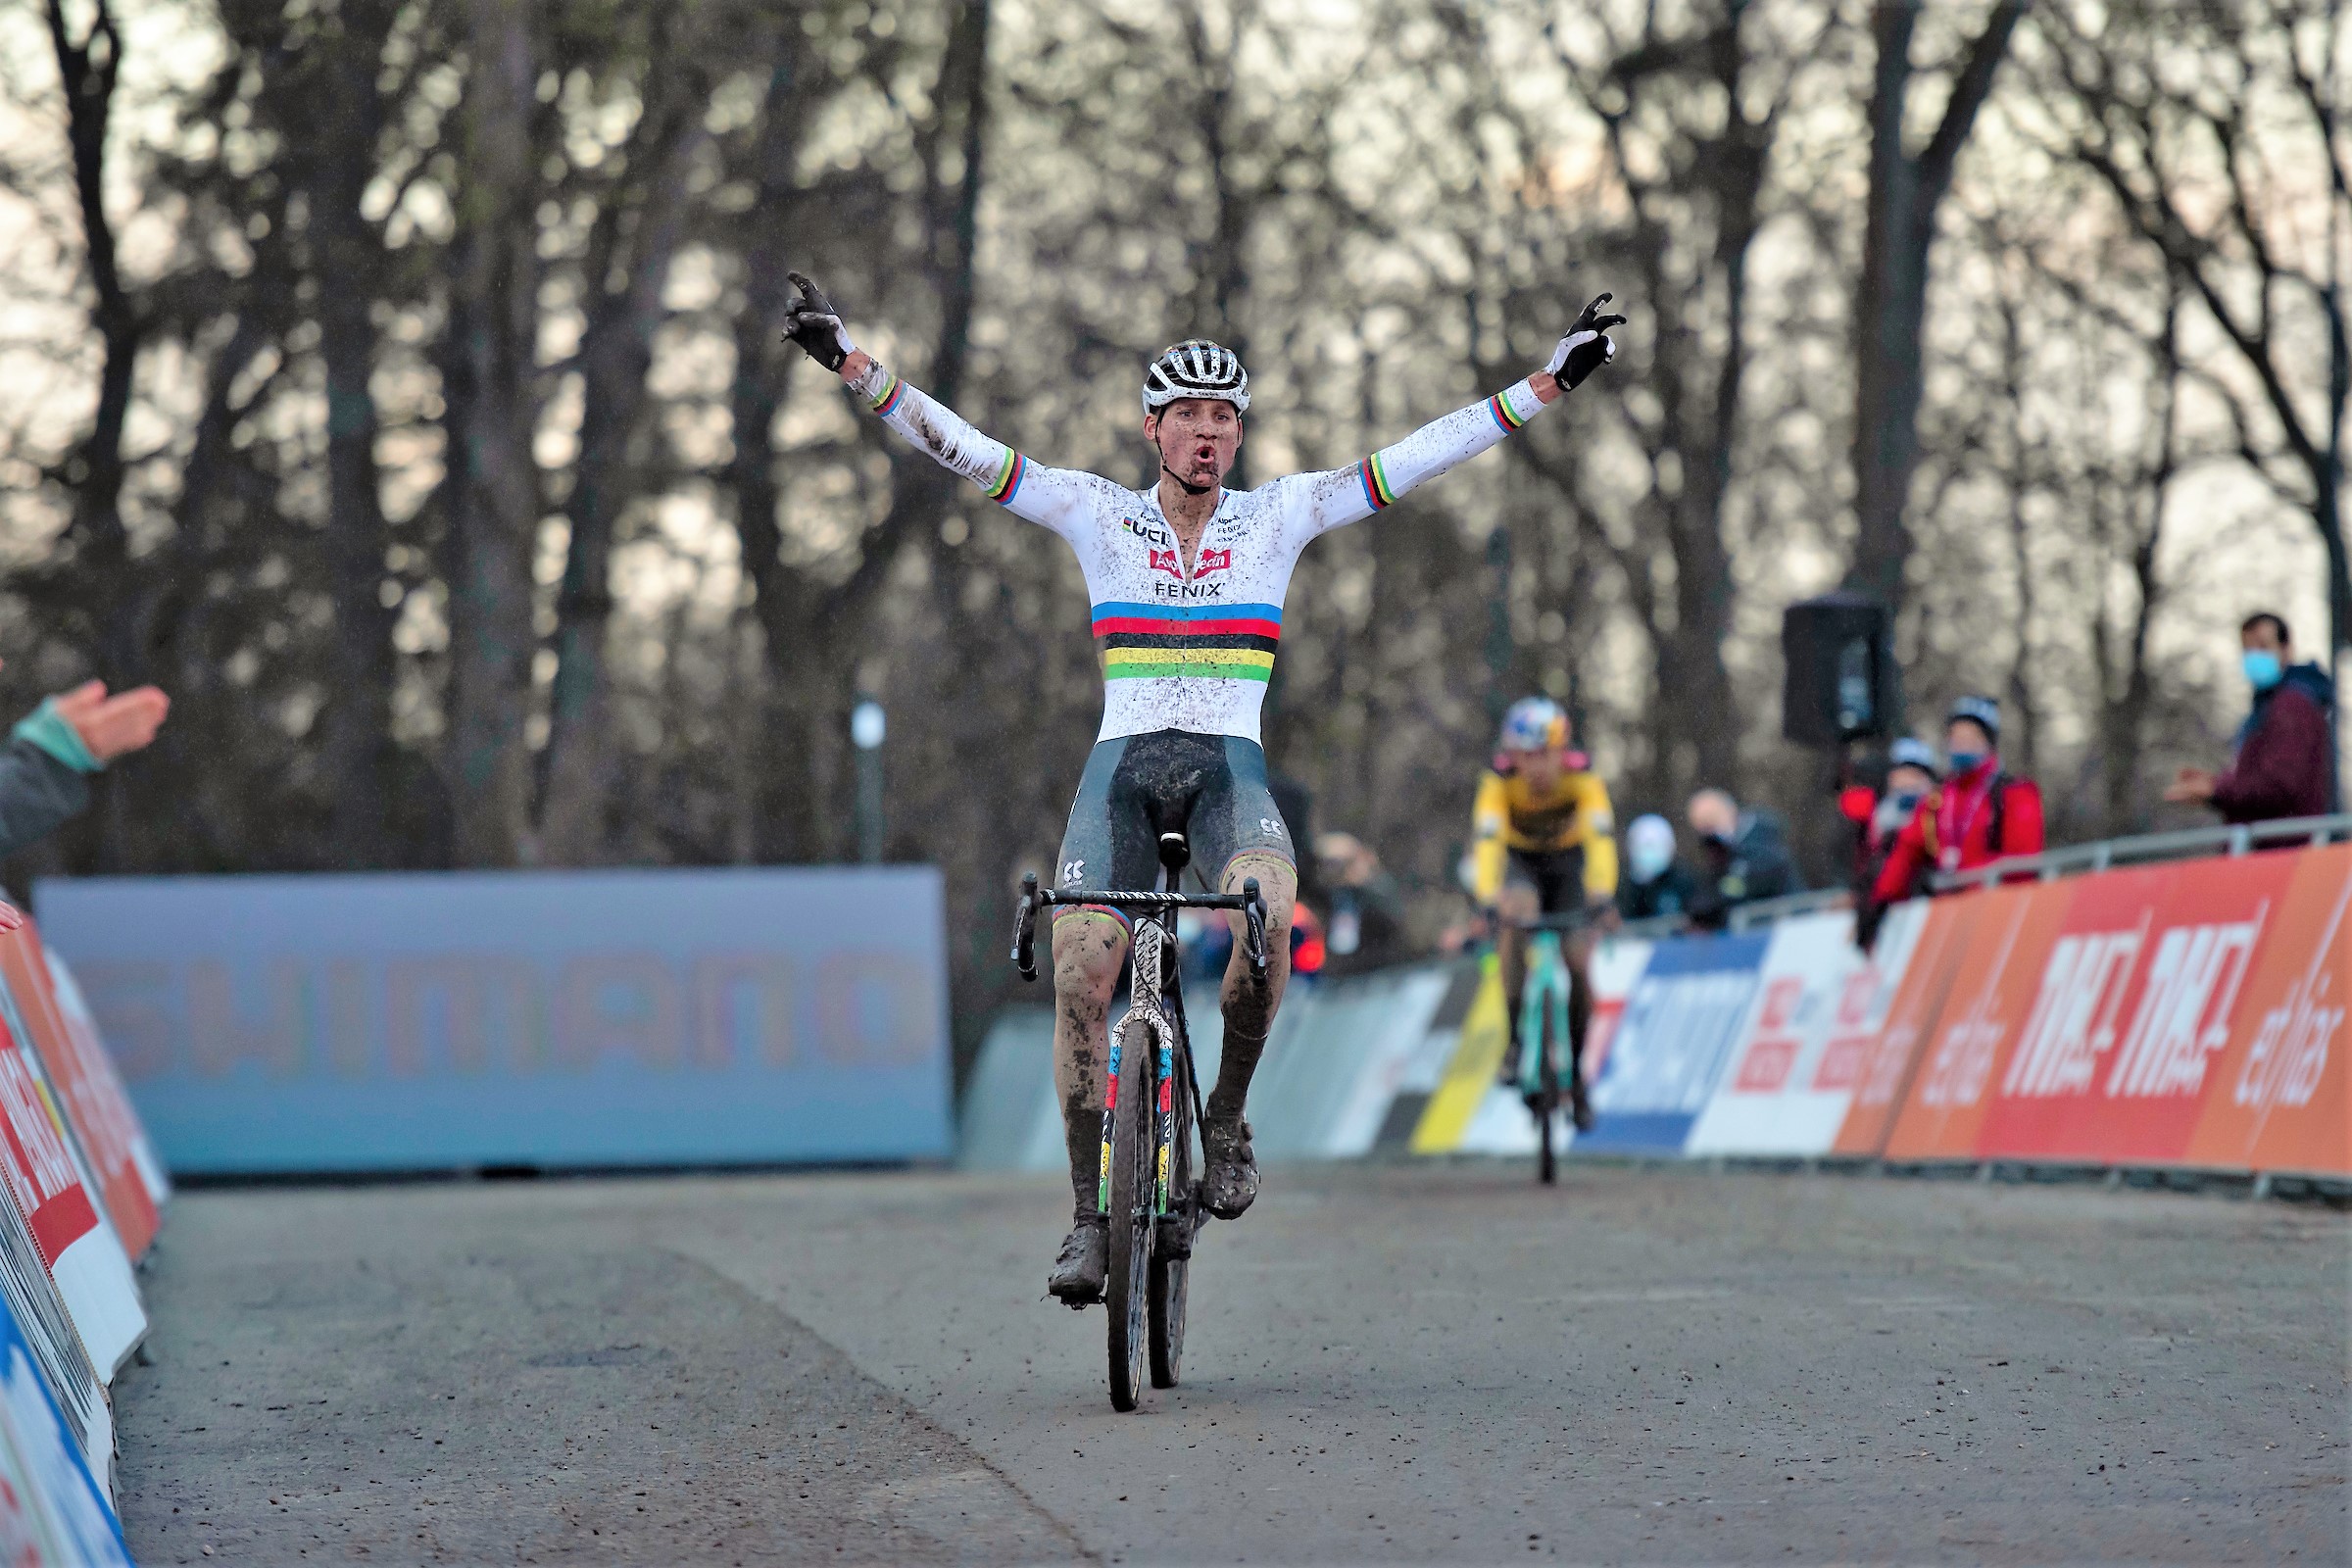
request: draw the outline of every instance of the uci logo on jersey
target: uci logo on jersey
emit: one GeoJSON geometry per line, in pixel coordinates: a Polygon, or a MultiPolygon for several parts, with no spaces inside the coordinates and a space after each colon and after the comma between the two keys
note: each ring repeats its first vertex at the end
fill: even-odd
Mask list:
{"type": "Polygon", "coordinates": [[[1162,546],[1173,546],[1174,540],[1166,529],[1149,520],[1124,515],[1119,520],[1119,525],[1122,529],[1152,545],[1162,546]]]}

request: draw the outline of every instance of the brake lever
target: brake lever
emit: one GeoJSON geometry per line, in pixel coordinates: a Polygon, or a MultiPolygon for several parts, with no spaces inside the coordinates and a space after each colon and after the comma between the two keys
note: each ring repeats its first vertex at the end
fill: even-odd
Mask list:
{"type": "Polygon", "coordinates": [[[1247,932],[1246,954],[1254,977],[1262,979],[1266,976],[1269,962],[1265,934],[1266,906],[1255,878],[1247,878],[1243,887],[1247,932]]]}
{"type": "Polygon", "coordinates": [[[1033,870],[1023,874],[1012,957],[1016,970],[1024,981],[1034,983],[1038,977],[1034,950],[1035,921],[1038,896],[1038,877],[1033,870]]]}

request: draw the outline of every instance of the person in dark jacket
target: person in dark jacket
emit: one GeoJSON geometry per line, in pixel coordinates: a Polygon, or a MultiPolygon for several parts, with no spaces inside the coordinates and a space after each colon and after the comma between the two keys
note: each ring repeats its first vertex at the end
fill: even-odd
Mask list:
{"type": "Polygon", "coordinates": [[[1701,844],[1702,873],[1691,912],[1692,924],[1716,930],[1728,924],[1729,910],[1737,906],[1806,891],[1788,847],[1786,834],[1778,816],[1766,809],[1742,809],[1727,791],[1714,788],[1700,790],[1690,802],[1686,817],[1701,844]]]}
{"type": "Polygon", "coordinates": [[[1635,818],[1624,835],[1623,873],[1615,896],[1620,916],[1628,920],[1687,916],[1697,898],[1697,883],[1690,867],[1677,857],[1674,830],[1664,817],[1650,812],[1635,818]]]}
{"type": "Polygon", "coordinates": [[[2296,663],[2287,623],[2276,613],[2264,612],[2249,616],[2241,626],[2241,664],[2253,691],[2251,710],[2236,734],[2231,766],[2220,773],[2183,767],[2165,796],[2168,801],[2207,804],[2230,824],[2333,813],[2338,796],[2332,733],[2333,683],[2317,663],[2296,663]]]}
{"type": "Polygon", "coordinates": [[[0,746],[0,859],[14,855],[50,834],[85,808],[89,798],[88,779],[117,758],[146,747],[153,739],[169,710],[169,699],[152,685],[110,696],[104,683],[92,680],[69,692],[53,696],[16,725],[5,746],[0,746]]]}

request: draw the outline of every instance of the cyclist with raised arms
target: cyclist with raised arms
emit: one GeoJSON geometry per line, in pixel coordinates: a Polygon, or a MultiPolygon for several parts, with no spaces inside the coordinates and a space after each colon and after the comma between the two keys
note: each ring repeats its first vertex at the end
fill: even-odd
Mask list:
{"type": "MultiPolygon", "coordinates": [[[[1351,466],[1286,477],[1246,493],[1223,488],[1243,438],[1250,381],[1237,356],[1213,342],[1187,339],[1156,356],[1144,371],[1142,435],[1158,453],[1157,484],[1140,492],[1088,472],[1046,467],[979,431],[855,347],[836,308],[810,279],[790,273],[801,295],[788,313],[786,335],[840,377],[885,423],[1018,515],[1054,530],[1079,555],[1105,682],[1104,717],[1074,801],[1054,876],[1062,887],[1151,888],[1160,832],[1187,832],[1194,862],[1230,892],[1254,876],[1267,904],[1268,973],[1253,978],[1238,936],[1222,989],[1224,1031],[1217,1078],[1203,1110],[1202,1207],[1230,1220],[1250,1206],[1259,1183],[1243,1107],[1284,988],[1296,880],[1295,849],[1269,790],[1258,716],[1280,635],[1285,592],[1301,550],[1319,534],[1380,512],[1412,488],[1494,445],[1615,355],[1603,293],[1578,316],[1542,369],[1481,403],[1446,416],[1351,466]]],[[[1050,1274],[1049,1291],[1073,1307],[1102,1299],[1108,1241],[1098,1207],[1108,1010],[1124,965],[1129,930],[1122,912],[1092,906],[1058,911],[1053,931],[1056,1075],[1076,1202],[1075,1222],[1050,1274]]]]}
{"type": "MultiPolygon", "coordinates": [[[[1619,871],[1612,810],[1607,789],[1584,754],[1572,750],[1570,717],[1556,702],[1541,696],[1522,699],[1506,711],[1494,763],[1482,778],[1473,805],[1473,891],[1481,906],[1498,918],[1496,939],[1510,1034],[1499,1074],[1506,1084],[1518,1081],[1521,1016],[1527,970],[1527,935],[1517,922],[1589,910],[1598,920],[1613,908],[1619,871]]],[[[1570,978],[1571,1107],[1578,1130],[1590,1130],[1592,1120],[1581,1058],[1592,1009],[1590,964],[1596,932],[1588,926],[1565,934],[1561,948],[1570,978]]]]}

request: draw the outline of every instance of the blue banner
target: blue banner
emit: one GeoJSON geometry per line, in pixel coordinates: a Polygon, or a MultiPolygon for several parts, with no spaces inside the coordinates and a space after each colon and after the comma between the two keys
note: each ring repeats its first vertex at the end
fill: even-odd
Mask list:
{"type": "Polygon", "coordinates": [[[1574,1146],[1579,1152],[1679,1153],[1742,1033],[1755,993],[1768,934],[1675,939],[1657,944],[1627,1004],[1591,1095],[1597,1117],[1593,1130],[1578,1136],[1574,1146]]]}
{"type": "Polygon", "coordinates": [[[941,877],[933,867],[75,879],[43,881],[35,892],[45,936],[73,966],[166,1164],[188,1173],[884,1160],[945,1156],[953,1145],[941,877]]]}
{"type": "MultiPolygon", "coordinates": [[[[29,1347],[10,1309],[0,1303],[0,1560],[79,1565],[83,1568],[129,1568],[130,1559],[115,1509],[64,1426],[59,1407],[34,1365],[29,1347]]],[[[111,1452],[99,1455],[101,1465],[111,1461],[111,1452]]]]}

